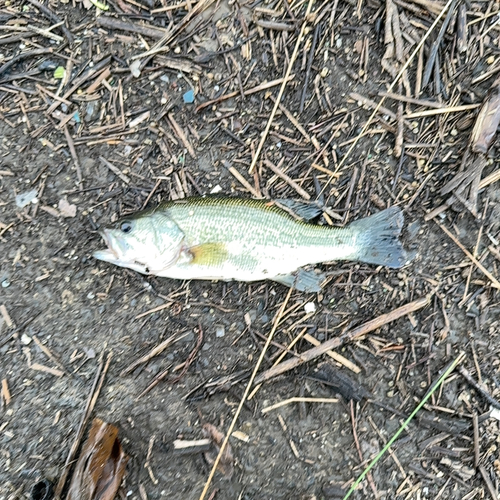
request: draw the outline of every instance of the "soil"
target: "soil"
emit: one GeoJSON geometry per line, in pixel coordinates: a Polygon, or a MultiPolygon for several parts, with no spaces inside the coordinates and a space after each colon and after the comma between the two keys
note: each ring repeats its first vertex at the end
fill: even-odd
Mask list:
{"type": "MultiPolygon", "coordinates": [[[[226,433],[287,289],[273,282],[250,283],[170,280],[141,274],[94,260],[91,252],[103,246],[97,227],[162,200],[201,194],[252,196],[228,169],[234,167],[265,198],[300,198],[295,189],[259,162],[256,177],[247,172],[278,93],[278,86],[242,97],[239,91],[284,77],[307,5],[292,6],[295,24],[279,2],[220,2],[218,9],[199,16],[169,42],[170,51],[151,58],[136,78],[129,69],[132,59],[159,41],[129,31],[100,27],[96,18],[129,8],[120,18],[159,27],[178,26],[187,12],[183,7],[151,15],[151,7],[117,0],[106,14],[79,2],[47,4],[66,22],[76,42],[55,41],[38,34],[0,46],[2,65],[22,50],[51,47],[53,52],[25,57],[0,74],[0,302],[5,308],[0,321],[0,377],[7,385],[11,400],[3,393],[0,426],[0,499],[28,499],[31,486],[42,478],[58,481],[85,409],[101,358],[113,353],[105,380],[86,428],[95,416],[118,426],[121,443],[130,460],[118,495],[131,499],[198,499],[212,466],[203,453],[180,455],[173,450],[173,441],[202,439],[205,422],[226,433]],[[37,86],[57,94],[61,81],[53,77],[56,65],[68,68],[68,57],[73,59],[73,78],[109,56],[110,77],[89,93],[90,78],[55,111],[46,112],[55,99],[37,86]],[[185,336],[128,374],[121,374],[126,367],[174,334],[185,336]],[[288,23],[293,32],[257,26],[256,19],[288,23]],[[83,180],[80,184],[64,126],[74,142],[83,180]],[[169,69],[166,57],[180,59],[194,71],[169,69]],[[185,373],[182,367],[202,335],[202,346],[185,373]],[[203,103],[234,91],[235,97],[198,109],[203,103]],[[146,394],[141,393],[167,368],[169,374],[146,394]],[[36,198],[24,206],[19,196],[36,189],[36,198]],[[121,178],[99,159],[103,157],[122,172],[121,178]],[[194,88],[194,103],[183,102],[185,93],[194,88]],[[56,358],[57,363],[41,350],[35,338],[56,358]]],[[[325,203],[338,215],[336,223],[357,219],[395,203],[405,209],[405,245],[416,254],[411,263],[398,271],[357,263],[335,263],[321,267],[331,278],[321,294],[292,293],[285,316],[273,340],[287,346],[302,329],[321,342],[429,293],[430,305],[343,346],[339,352],[362,370],[357,374],[324,356],[268,382],[244,406],[230,441],[234,462],[231,477],[217,472],[208,492],[218,499],[339,499],[419,403],[441,372],[461,351],[467,354],[463,365],[494,398],[499,396],[498,290],[426,213],[447,201],[441,190],[458,171],[472,130],[456,123],[476,111],[417,119],[405,132],[406,153],[401,161],[394,156],[396,122],[379,114],[331,183],[326,183],[371,113],[348,95],[353,91],[377,101],[392,79],[383,69],[385,3],[374,0],[355,4],[341,0],[313,8],[322,13],[314,61],[310,65],[304,112],[298,113],[315,26],[311,24],[281,102],[327,153],[321,155],[279,110],[261,155],[277,165],[313,198],[325,187],[325,203]],[[325,361],[361,386],[370,396],[351,400],[315,378],[325,361]],[[263,408],[295,396],[338,399],[338,403],[294,403],[263,413],[263,408]],[[360,61],[365,43],[370,55],[363,73],[360,61]]],[[[497,493],[500,476],[498,446],[499,424],[486,400],[455,372],[378,462],[351,498],[488,498],[491,493],[474,461],[473,415],[479,415],[479,462],[497,493]]],[[[498,278],[500,191],[495,182],[478,192],[478,218],[458,202],[436,218],[498,278]]],[[[483,53],[453,54],[455,66],[463,69],[460,83],[450,78],[447,97],[430,86],[420,97],[451,105],[482,103],[492,82],[469,83],[495,51],[486,47],[483,53]]],[[[49,28],[49,22],[31,3],[5,3],[0,12],[3,24],[49,28]]],[[[260,371],[270,367],[279,348],[271,345],[260,371]]],[[[399,9],[400,15],[419,20],[428,11],[399,9]]],[[[447,51],[457,39],[450,27],[443,43],[447,51]]],[[[498,168],[491,153],[483,177],[498,168]]],[[[312,347],[304,340],[293,347],[298,354],[312,347]]],[[[397,101],[383,104],[397,114],[397,101]]],[[[492,30],[490,44],[497,43],[498,31],[492,30]]],[[[413,86],[417,63],[409,71],[413,86]]],[[[421,108],[405,103],[405,112],[421,108]]],[[[482,2],[474,12],[487,11],[482,2]]]]}

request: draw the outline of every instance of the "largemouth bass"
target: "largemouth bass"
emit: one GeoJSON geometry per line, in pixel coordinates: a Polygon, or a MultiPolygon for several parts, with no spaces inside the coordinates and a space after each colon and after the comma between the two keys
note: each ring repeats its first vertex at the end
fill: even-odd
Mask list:
{"type": "Polygon", "coordinates": [[[272,202],[250,199],[205,197],[166,202],[153,209],[143,211],[126,217],[100,231],[108,248],[94,252],[94,258],[143,273],[177,279],[210,279],[252,281],[270,279],[304,291],[319,291],[324,277],[313,272],[300,269],[308,265],[337,260],[350,260],[396,268],[402,267],[407,261],[407,255],[399,239],[404,216],[398,207],[391,207],[367,218],[356,221],[343,228],[312,224],[298,220],[272,202]]]}

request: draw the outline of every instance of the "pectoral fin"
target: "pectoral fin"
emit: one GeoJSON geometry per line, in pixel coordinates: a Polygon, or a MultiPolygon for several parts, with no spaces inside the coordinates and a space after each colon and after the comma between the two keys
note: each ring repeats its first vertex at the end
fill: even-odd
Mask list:
{"type": "Polygon", "coordinates": [[[192,257],[191,264],[206,265],[218,265],[222,263],[227,259],[228,253],[224,243],[205,243],[196,246],[190,247],[189,252],[192,257]]]}
{"type": "Polygon", "coordinates": [[[325,274],[317,274],[314,270],[308,271],[301,269],[299,269],[293,273],[286,275],[279,275],[271,279],[272,280],[300,291],[311,293],[320,292],[322,289],[321,285],[325,279],[325,274]]]}

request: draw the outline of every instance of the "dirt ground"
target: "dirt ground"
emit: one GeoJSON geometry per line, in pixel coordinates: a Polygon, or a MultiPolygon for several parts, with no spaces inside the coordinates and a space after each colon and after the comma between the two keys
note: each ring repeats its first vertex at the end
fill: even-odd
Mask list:
{"type": "MultiPolygon", "coordinates": [[[[500,484],[499,413],[483,394],[500,397],[499,318],[500,202],[495,141],[486,154],[471,150],[474,123],[497,73],[500,49],[496,2],[454,3],[443,37],[436,42],[445,14],[408,68],[407,82],[390,89],[408,101],[389,98],[363,131],[376,103],[444,6],[437,2],[313,1],[312,15],[306,18],[307,2],[186,2],[114,0],[106,12],[86,0],[43,4],[65,21],[69,34],[33,2],[3,1],[0,10],[0,306],[0,378],[3,382],[0,412],[0,499],[28,499],[31,486],[43,477],[58,483],[101,363],[112,358],[86,430],[95,416],[118,426],[121,443],[130,460],[118,496],[131,499],[199,499],[212,463],[203,453],[181,455],[174,451],[174,440],[201,440],[206,422],[225,434],[288,289],[273,282],[183,282],[143,275],[92,259],[91,253],[104,245],[96,230],[101,225],[162,200],[209,194],[248,197],[318,199],[330,210],[318,222],[343,224],[396,204],[405,210],[404,242],[415,258],[400,271],[351,262],[323,265],[330,278],[321,294],[293,292],[260,371],[266,370],[297,335],[307,333],[322,342],[429,294],[429,305],[343,345],[339,350],[359,374],[325,355],[265,383],[243,407],[230,442],[234,459],[232,476],[216,472],[207,499],[340,499],[426,394],[445,367],[463,351],[466,357],[461,365],[479,385],[479,391],[456,370],[436,392],[351,496],[360,499],[497,499],[500,484]],[[254,174],[247,173],[290,63],[304,21],[307,27],[254,174]],[[325,363],[358,384],[356,396],[316,380],[325,363]],[[126,375],[123,370],[172,335],[182,338],[126,375]],[[293,403],[262,413],[266,407],[295,396],[338,399],[338,403],[293,403]],[[427,85],[418,82],[436,45],[438,56],[427,85]],[[144,395],[145,389],[166,369],[168,374],[144,395]],[[460,17],[464,11],[467,25],[464,49],[460,17]],[[473,265],[458,245],[475,255],[473,265]],[[143,56],[159,42],[162,50],[143,56]],[[190,359],[201,334],[203,344],[190,359]],[[286,175],[276,175],[266,160],[286,175]],[[442,113],[443,107],[465,107],[442,113]]],[[[300,339],[291,350],[299,354],[312,346],[300,339]]]]}

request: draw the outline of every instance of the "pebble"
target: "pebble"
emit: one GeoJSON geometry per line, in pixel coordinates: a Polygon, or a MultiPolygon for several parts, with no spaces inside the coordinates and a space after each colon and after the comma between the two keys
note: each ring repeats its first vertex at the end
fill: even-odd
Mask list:
{"type": "Polygon", "coordinates": [[[304,305],[304,309],[306,313],[314,313],[316,310],[316,306],[314,302],[308,302],[304,305]]]}
{"type": "Polygon", "coordinates": [[[220,325],[216,327],[216,337],[220,338],[224,337],[225,333],[225,327],[221,325],[220,325]]]}
{"type": "Polygon", "coordinates": [[[27,335],[28,334],[23,333],[21,336],[21,341],[24,345],[28,345],[32,342],[32,338],[27,335]]]}

